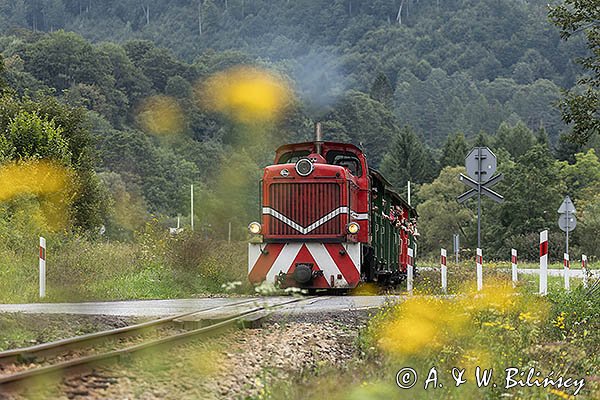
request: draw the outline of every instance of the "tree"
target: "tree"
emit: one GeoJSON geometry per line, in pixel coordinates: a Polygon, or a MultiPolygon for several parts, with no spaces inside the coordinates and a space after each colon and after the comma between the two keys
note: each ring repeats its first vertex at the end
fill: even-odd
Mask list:
{"type": "Polygon", "coordinates": [[[577,228],[571,237],[571,244],[579,249],[586,254],[596,256],[600,256],[599,247],[598,247],[600,235],[600,219],[598,213],[600,209],[600,197],[598,194],[600,191],[600,161],[594,149],[589,149],[588,151],[575,154],[575,162],[571,164],[567,162],[560,162],[559,165],[561,178],[565,183],[567,189],[566,193],[570,195],[577,209],[578,223],[577,228]]]}
{"type": "Polygon", "coordinates": [[[104,172],[99,174],[99,178],[108,192],[111,199],[111,207],[105,223],[107,234],[110,238],[119,239],[129,239],[133,237],[133,232],[140,229],[146,221],[147,215],[146,206],[142,196],[137,187],[128,187],[120,175],[113,172],[104,172]]]}
{"type": "Polygon", "coordinates": [[[464,167],[454,167],[443,168],[439,176],[431,183],[422,185],[417,196],[423,201],[416,207],[419,215],[419,229],[422,235],[419,243],[421,251],[428,252],[439,251],[439,247],[450,248],[451,244],[451,235],[458,232],[464,237],[470,237],[467,233],[475,219],[474,213],[466,207],[456,202],[456,197],[464,192],[464,186],[457,178],[460,173],[464,171],[464,167]]]}
{"type": "Polygon", "coordinates": [[[481,131],[474,139],[473,142],[473,146],[476,147],[488,147],[491,145],[492,139],[486,132],[481,131]]]}
{"type": "Polygon", "coordinates": [[[447,166],[462,166],[469,150],[469,146],[465,138],[464,134],[459,132],[448,137],[442,150],[442,155],[440,161],[440,167],[443,168],[447,166]]]}
{"type": "Polygon", "coordinates": [[[566,134],[562,134],[559,138],[557,143],[555,147],[555,156],[558,160],[563,161],[567,161],[570,163],[575,163],[575,154],[579,152],[583,149],[583,145],[582,145],[571,140],[570,136],[566,134]]]}
{"type": "Polygon", "coordinates": [[[190,83],[179,75],[175,75],[168,78],[167,83],[165,89],[165,94],[176,98],[183,99],[187,99],[191,97],[192,87],[190,83]]]}
{"type": "Polygon", "coordinates": [[[0,55],[0,96],[6,88],[7,86],[5,79],[5,75],[6,71],[4,63],[4,61],[1,54],[0,55]]]}
{"type": "Polygon", "coordinates": [[[380,102],[391,108],[393,104],[393,98],[394,92],[391,84],[387,76],[383,73],[379,73],[375,79],[371,87],[370,94],[371,98],[380,102]]]}
{"type": "Polygon", "coordinates": [[[16,0],[12,7],[12,14],[10,20],[11,23],[17,26],[24,27],[28,27],[27,16],[27,5],[25,0],[16,0]]]}
{"type": "Polygon", "coordinates": [[[575,237],[582,252],[587,255],[600,256],[600,201],[600,195],[596,193],[583,207],[578,207],[579,224],[575,233],[575,237]]]}
{"type": "Polygon", "coordinates": [[[381,166],[381,170],[390,182],[398,189],[403,189],[408,181],[419,184],[431,181],[435,175],[436,166],[435,161],[431,152],[409,126],[404,126],[393,138],[388,152],[384,156],[381,166]]]}
{"type": "Polygon", "coordinates": [[[581,143],[587,142],[591,136],[600,132],[600,23],[600,9],[596,1],[564,0],[563,4],[551,8],[549,15],[554,24],[559,27],[561,36],[565,40],[580,32],[584,32],[587,40],[587,44],[591,54],[578,61],[590,74],[578,80],[578,90],[572,89],[567,91],[560,107],[563,119],[568,124],[573,123],[573,130],[571,136],[574,141],[581,143]]]}
{"type": "Polygon", "coordinates": [[[44,37],[38,41],[27,46],[23,54],[26,70],[47,85],[60,91],[68,88],[75,83],[94,84],[101,88],[114,86],[114,80],[111,74],[109,60],[97,51],[92,45],[77,34],[59,31],[44,37]]]}
{"type": "Polygon", "coordinates": [[[588,152],[575,154],[575,161],[572,165],[565,161],[559,163],[561,179],[565,182],[567,193],[572,197],[574,201],[578,201],[584,202],[600,191],[600,162],[594,149],[589,149],[588,152]]]}
{"type": "Polygon", "coordinates": [[[132,57],[138,57],[132,48],[129,56],[124,47],[113,43],[102,43],[98,47],[99,52],[109,60],[115,81],[115,88],[126,95],[130,105],[135,105],[141,98],[151,95],[151,87],[152,83],[134,63],[132,57]]]}
{"type": "Polygon", "coordinates": [[[204,0],[199,4],[198,11],[198,18],[199,34],[201,35],[206,32],[216,32],[219,25],[220,17],[219,10],[212,0],[204,0]]]}
{"type": "Polygon", "coordinates": [[[17,115],[12,118],[5,131],[0,144],[0,160],[36,159],[40,158],[47,159],[52,159],[60,162],[65,165],[70,165],[70,161],[71,155],[68,148],[68,144],[62,135],[62,128],[57,126],[53,120],[41,117],[35,112],[19,111],[17,115]]]}
{"type": "Polygon", "coordinates": [[[548,134],[544,126],[540,124],[540,127],[535,131],[535,135],[536,143],[544,146],[549,147],[549,139],[548,134]]]}
{"type": "Polygon", "coordinates": [[[169,77],[177,75],[183,76],[187,76],[190,69],[187,65],[174,58],[171,52],[164,48],[157,48],[151,42],[145,41],[133,41],[128,42],[124,45],[126,52],[136,67],[140,69],[144,76],[148,78],[152,84],[153,88],[159,92],[164,92],[169,77]]]}
{"type": "Polygon", "coordinates": [[[65,8],[63,0],[50,0],[42,3],[42,12],[44,16],[45,24],[46,28],[49,28],[50,31],[53,31],[58,28],[62,28],[64,23],[65,13],[65,8]]]}
{"type": "Polygon", "coordinates": [[[501,147],[507,150],[513,158],[517,158],[521,156],[525,153],[536,143],[536,139],[531,130],[520,120],[516,125],[511,126],[507,122],[501,124],[496,134],[495,143],[495,147],[501,147]]]}
{"type": "Polygon", "coordinates": [[[376,167],[380,163],[382,156],[389,147],[389,143],[397,131],[397,120],[390,110],[383,104],[360,92],[350,91],[335,106],[332,112],[323,118],[323,125],[325,140],[335,140],[352,143],[363,148],[368,157],[371,165],[376,167]]]}
{"type": "Polygon", "coordinates": [[[506,177],[497,190],[505,196],[505,202],[495,208],[498,210],[496,230],[490,231],[490,236],[495,239],[497,244],[495,248],[499,249],[511,240],[514,236],[536,232],[549,228],[556,229],[556,212],[564,194],[564,186],[560,179],[558,164],[551,156],[547,147],[540,145],[534,145],[504,172],[506,177]]]}
{"type": "Polygon", "coordinates": [[[198,171],[195,165],[189,161],[177,156],[168,146],[158,146],[148,135],[136,130],[128,129],[123,131],[115,130],[104,131],[98,142],[98,148],[102,161],[101,167],[104,173],[110,171],[119,173],[128,187],[139,187],[147,202],[149,211],[170,214],[183,211],[188,193],[185,189],[198,178],[198,171]]]}
{"type": "Polygon", "coordinates": [[[21,98],[9,93],[0,97],[0,132],[4,132],[1,148],[4,156],[2,161],[32,158],[53,159],[58,161],[76,174],[73,190],[74,195],[69,209],[73,224],[77,227],[85,229],[92,229],[100,225],[106,208],[93,167],[93,150],[89,128],[82,109],[68,107],[54,98],[41,96],[36,100],[21,98]]]}

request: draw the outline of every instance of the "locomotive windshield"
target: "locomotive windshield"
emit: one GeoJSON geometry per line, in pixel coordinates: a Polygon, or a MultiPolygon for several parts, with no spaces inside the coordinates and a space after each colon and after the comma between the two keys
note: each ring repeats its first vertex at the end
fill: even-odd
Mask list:
{"type": "Polygon", "coordinates": [[[360,161],[354,153],[350,152],[339,151],[331,150],[326,155],[326,159],[329,164],[342,166],[348,169],[354,176],[358,177],[362,176],[362,170],[360,161]]]}
{"type": "Polygon", "coordinates": [[[299,151],[295,151],[287,152],[281,155],[278,161],[278,164],[295,163],[301,158],[305,158],[311,153],[307,150],[301,150],[299,151]]]}

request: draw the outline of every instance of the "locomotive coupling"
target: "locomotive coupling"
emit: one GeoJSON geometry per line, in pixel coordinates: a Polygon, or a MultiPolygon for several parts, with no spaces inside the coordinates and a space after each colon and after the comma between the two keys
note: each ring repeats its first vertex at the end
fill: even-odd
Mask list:
{"type": "Polygon", "coordinates": [[[292,276],[295,281],[302,284],[306,284],[312,280],[312,266],[308,264],[297,264],[292,276]]]}

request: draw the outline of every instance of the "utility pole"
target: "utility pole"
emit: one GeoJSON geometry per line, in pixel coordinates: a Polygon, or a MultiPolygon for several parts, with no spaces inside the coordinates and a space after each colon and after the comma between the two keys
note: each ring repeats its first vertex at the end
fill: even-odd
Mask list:
{"type": "Polygon", "coordinates": [[[193,184],[191,184],[190,189],[190,193],[191,197],[190,206],[191,211],[190,214],[191,226],[191,230],[194,231],[194,193],[193,184]]]}

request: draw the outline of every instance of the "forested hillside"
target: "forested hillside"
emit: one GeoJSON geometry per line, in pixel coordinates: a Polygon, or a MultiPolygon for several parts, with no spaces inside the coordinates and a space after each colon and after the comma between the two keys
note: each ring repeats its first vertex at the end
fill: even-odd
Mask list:
{"type": "MultiPolygon", "coordinates": [[[[259,170],[268,163],[277,144],[310,139],[314,121],[323,121],[326,139],[352,142],[363,147],[371,165],[381,169],[402,193],[412,180],[423,229],[422,249],[429,251],[448,241],[453,231],[462,234],[468,247],[473,241],[473,212],[453,201],[462,189],[456,177],[468,149],[475,144],[492,146],[508,179],[498,187],[509,199],[503,206],[485,205],[484,236],[500,257],[517,241],[528,244],[539,229],[555,225],[553,210],[567,191],[584,207],[579,232],[597,232],[600,225],[593,213],[600,201],[594,190],[600,186],[600,162],[594,152],[597,136],[584,146],[570,143],[562,135],[569,132],[556,106],[562,88],[571,89],[585,71],[574,59],[590,53],[584,36],[574,35],[565,42],[549,19],[546,1],[404,0],[351,0],[251,1],[247,0],[157,1],[20,0],[0,2],[0,53],[3,61],[0,127],[7,132],[27,131],[64,145],[63,164],[77,172],[80,190],[74,192],[71,228],[95,231],[103,224],[110,239],[131,240],[153,216],[172,227],[179,213],[189,221],[189,184],[196,184],[196,223],[207,236],[224,239],[231,221],[234,239],[244,239],[247,222],[256,218],[259,170]],[[250,117],[238,118],[211,103],[211,81],[218,91],[241,74],[280,89],[280,108],[275,118],[250,117]]],[[[39,143],[23,152],[27,157],[44,158],[44,147],[39,143]]],[[[7,144],[1,160],[14,160],[22,156],[7,144]]],[[[574,241],[594,255],[594,243],[581,241],[576,232],[574,241]]],[[[17,206],[7,207],[5,221],[15,221],[17,206]]]]}
{"type": "MultiPolygon", "coordinates": [[[[547,0],[379,0],[371,1],[349,0],[170,0],[112,0],[97,2],[86,0],[21,0],[0,2],[0,27],[6,35],[20,28],[46,32],[61,29],[77,32],[93,42],[109,41],[123,43],[133,39],[149,39],[159,47],[168,48],[180,59],[197,64],[219,52],[228,52],[219,65],[259,58],[274,64],[291,78],[314,118],[319,117],[346,91],[352,89],[368,93],[379,76],[394,115],[403,123],[411,125],[432,145],[439,146],[450,133],[463,130],[470,138],[480,131],[495,132],[502,121],[516,122],[522,120],[532,129],[544,126],[554,141],[564,127],[551,104],[559,99],[559,87],[571,88],[580,70],[572,59],[583,54],[585,47],[579,37],[564,43],[548,19],[547,0]]],[[[166,86],[166,77],[152,83],[161,92],[166,86]]],[[[178,74],[188,78],[186,71],[178,70],[178,74]]]]}

